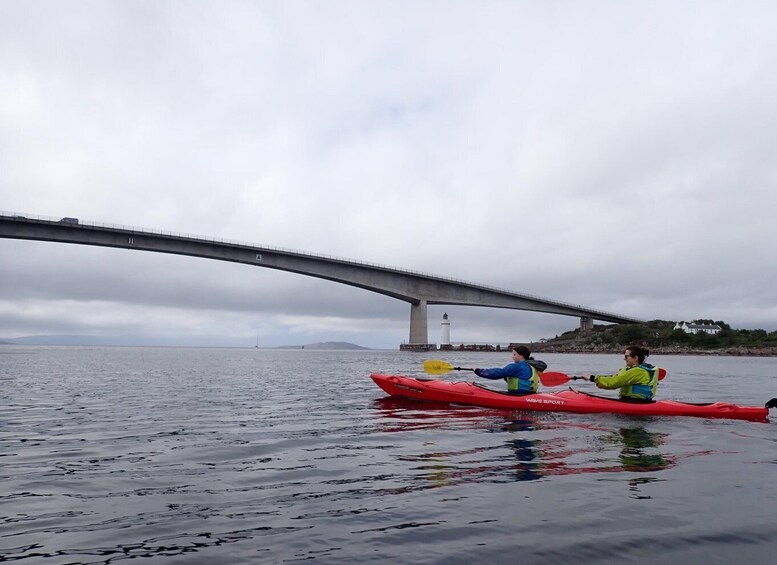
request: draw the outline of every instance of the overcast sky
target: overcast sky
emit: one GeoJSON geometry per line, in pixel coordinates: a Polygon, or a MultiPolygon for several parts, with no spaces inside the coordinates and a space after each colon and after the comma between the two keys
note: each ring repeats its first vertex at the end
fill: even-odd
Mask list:
{"type": "MultiPolygon", "coordinates": [[[[644,319],[688,320],[711,317],[739,328],[777,330],[777,4],[769,1],[533,1],[217,1],[5,1],[0,2],[0,210],[202,235],[338,256],[447,276],[644,319]]],[[[395,348],[408,338],[410,305],[381,295],[314,278],[210,260],[104,248],[3,239],[0,243],[0,338],[42,334],[139,335],[188,343],[281,345],[340,339],[371,347],[395,348]]],[[[576,328],[578,318],[475,307],[429,306],[430,341],[438,342],[441,314],[450,314],[452,341],[495,342],[534,340],[576,328]]]]}

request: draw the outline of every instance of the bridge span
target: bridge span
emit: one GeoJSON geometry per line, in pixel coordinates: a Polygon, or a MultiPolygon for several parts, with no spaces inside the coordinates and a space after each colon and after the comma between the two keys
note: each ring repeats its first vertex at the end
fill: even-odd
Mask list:
{"type": "Polygon", "coordinates": [[[345,284],[399,299],[410,304],[410,325],[408,349],[428,349],[434,347],[428,340],[427,304],[464,305],[534,311],[580,318],[582,329],[592,327],[594,320],[618,323],[639,323],[638,319],[469,282],[364,262],[240,242],[81,221],[75,218],[55,218],[0,212],[0,238],[32,240],[139,250],[191,256],[240,263],[301,274],[345,284]]]}

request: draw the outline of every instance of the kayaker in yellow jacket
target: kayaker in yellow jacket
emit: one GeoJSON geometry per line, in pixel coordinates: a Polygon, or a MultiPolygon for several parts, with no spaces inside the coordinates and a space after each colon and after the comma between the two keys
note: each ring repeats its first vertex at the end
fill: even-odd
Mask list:
{"type": "Polygon", "coordinates": [[[642,402],[651,401],[655,394],[659,377],[659,372],[657,367],[644,362],[649,353],[648,349],[640,346],[632,345],[625,348],[624,357],[627,364],[614,375],[584,375],[599,388],[606,389],[619,389],[620,399],[633,402],[642,402]]]}

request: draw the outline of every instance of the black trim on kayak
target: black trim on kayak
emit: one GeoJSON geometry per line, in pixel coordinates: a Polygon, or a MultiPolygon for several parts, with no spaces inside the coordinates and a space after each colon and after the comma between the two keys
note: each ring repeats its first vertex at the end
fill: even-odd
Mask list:
{"type": "Polygon", "coordinates": [[[631,399],[614,398],[597,395],[573,389],[570,386],[569,390],[594,398],[607,400],[618,403],[639,404],[652,404],[656,402],[655,400],[631,399]]]}
{"type": "MultiPolygon", "coordinates": [[[[639,399],[629,400],[618,398],[612,398],[596,395],[573,389],[570,386],[570,390],[575,390],[575,392],[596,398],[614,401],[615,402],[619,402],[635,404],[652,404],[656,402],[655,400],[644,401],[639,399]]],[[[715,402],[699,403],[695,403],[673,400],[673,402],[690,406],[710,406],[716,404],[715,402]]],[[[772,399],[775,403],[774,407],[777,407],[777,399],[772,399]]]]}

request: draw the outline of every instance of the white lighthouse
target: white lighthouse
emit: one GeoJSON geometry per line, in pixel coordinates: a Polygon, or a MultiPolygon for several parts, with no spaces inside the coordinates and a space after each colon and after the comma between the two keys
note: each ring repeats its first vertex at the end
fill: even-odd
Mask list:
{"type": "Polygon", "coordinates": [[[450,337],[450,324],[447,313],[445,313],[441,322],[441,333],[440,346],[451,346],[450,337]]]}

